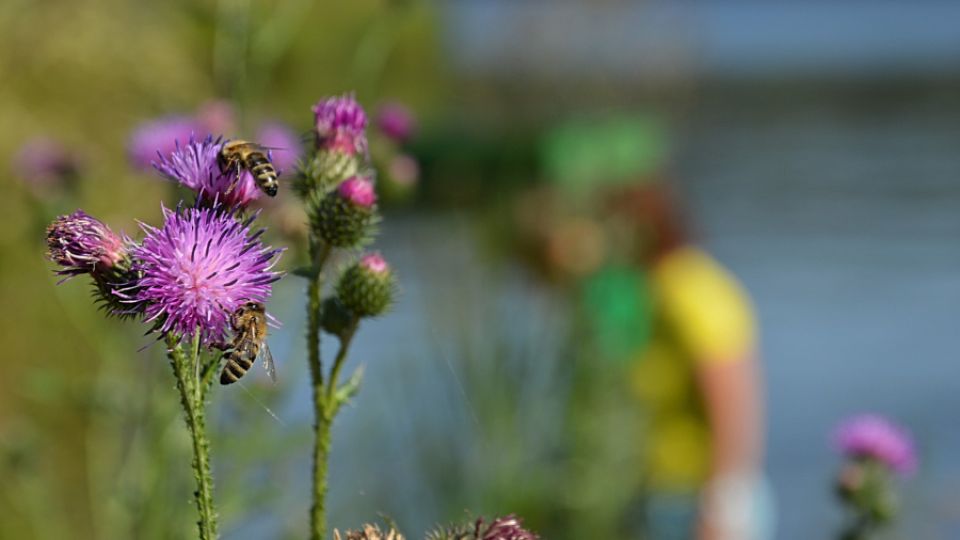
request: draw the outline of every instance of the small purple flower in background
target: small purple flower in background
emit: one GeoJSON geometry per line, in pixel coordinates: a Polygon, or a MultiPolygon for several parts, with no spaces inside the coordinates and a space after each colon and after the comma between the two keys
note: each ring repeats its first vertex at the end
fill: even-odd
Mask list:
{"type": "Polygon", "coordinates": [[[249,228],[253,217],[242,223],[221,208],[179,208],[175,211],[163,208],[165,221],[161,229],[142,224],[146,235],[141,246],[135,249],[136,270],[142,273],[136,299],[146,305],[145,314],[147,321],[157,320],[157,331],[183,336],[192,335],[199,330],[202,342],[207,345],[222,342],[225,337],[230,315],[242,304],[249,301],[265,303],[270,296],[272,283],[280,279],[280,274],[272,270],[281,251],[264,246],[258,238],[263,231],[251,234],[249,228]]]}
{"type": "Polygon", "coordinates": [[[14,158],[14,172],[21,177],[29,188],[37,194],[70,182],[77,173],[79,168],[78,160],[60,143],[56,140],[48,137],[36,137],[29,140],[22,145],[14,158]]]}
{"type": "Polygon", "coordinates": [[[403,143],[410,139],[416,130],[416,124],[414,116],[410,109],[401,103],[393,102],[382,105],[377,116],[377,124],[379,128],[384,135],[398,143],[403,143]]]}
{"type": "Polygon", "coordinates": [[[236,116],[233,104],[230,101],[222,99],[216,99],[201,104],[197,111],[195,116],[197,124],[203,134],[226,134],[233,133],[236,128],[236,116]]]}
{"type": "Polygon", "coordinates": [[[265,122],[257,132],[257,143],[271,150],[271,159],[281,174],[293,172],[301,156],[301,143],[298,135],[285,125],[279,122],[265,122]]]}
{"type": "Polygon", "coordinates": [[[342,182],[338,188],[338,193],[342,198],[359,207],[366,208],[370,208],[375,204],[377,199],[373,183],[369,179],[359,176],[354,176],[342,182]]]}
{"type": "Polygon", "coordinates": [[[407,154],[396,154],[390,161],[388,165],[387,175],[389,179],[401,186],[406,187],[410,187],[414,185],[418,182],[420,174],[419,164],[416,159],[407,154]]]}
{"type": "Polygon", "coordinates": [[[128,152],[131,160],[135,167],[144,170],[148,170],[159,155],[165,157],[175,150],[178,143],[183,144],[194,136],[199,135],[202,129],[196,121],[190,117],[176,116],[151,121],[140,125],[134,132],[129,143],[128,152]]]}
{"type": "Polygon", "coordinates": [[[243,170],[238,178],[236,171],[221,172],[218,160],[222,142],[209,136],[197,142],[192,136],[185,145],[179,145],[167,156],[154,163],[154,167],[163,175],[196,192],[201,200],[209,204],[221,203],[231,207],[244,207],[260,196],[260,191],[250,172],[243,170]]]}
{"type": "Polygon", "coordinates": [[[917,468],[917,459],[912,438],[907,431],[881,416],[872,414],[863,414],[848,419],[839,426],[834,435],[835,444],[839,452],[851,458],[872,458],[884,464],[902,476],[910,476],[917,468]]]}
{"type": "Polygon", "coordinates": [[[367,123],[366,115],[363,109],[352,96],[347,95],[339,97],[334,97],[321,100],[313,108],[318,148],[338,151],[350,155],[365,153],[367,149],[365,130],[367,123]]]}
{"type": "Polygon", "coordinates": [[[47,229],[48,259],[62,267],[57,273],[70,278],[84,273],[102,274],[112,269],[127,257],[126,242],[105,224],[81,210],[77,210],[72,214],[58,217],[47,229]]]}

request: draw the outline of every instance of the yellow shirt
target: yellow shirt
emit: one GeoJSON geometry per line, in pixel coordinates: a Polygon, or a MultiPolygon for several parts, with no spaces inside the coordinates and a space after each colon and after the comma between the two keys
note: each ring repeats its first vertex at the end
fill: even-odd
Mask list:
{"type": "Polygon", "coordinates": [[[694,369],[698,363],[742,361],[754,349],[755,325],[749,300],[739,283],[708,254],[696,248],[686,247],[668,254],[652,270],[650,276],[655,308],[653,333],[650,343],[637,353],[632,369],[632,386],[649,416],[649,425],[642,442],[646,449],[644,457],[647,480],[653,490],[696,490],[706,477],[709,454],[709,432],[694,378],[694,369]]]}

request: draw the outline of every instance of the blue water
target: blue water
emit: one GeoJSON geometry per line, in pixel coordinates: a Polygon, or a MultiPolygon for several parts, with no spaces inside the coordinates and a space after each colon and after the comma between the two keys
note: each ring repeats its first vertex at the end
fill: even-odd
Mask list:
{"type": "MultiPolygon", "coordinates": [[[[768,470],[779,505],[778,540],[827,538],[840,520],[828,488],[837,463],[827,440],[836,421],[858,411],[884,412],[911,427],[918,440],[923,464],[918,477],[906,484],[900,538],[960,538],[960,450],[960,356],[957,343],[960,312],[960,107],[955,101],[905,99],[871,105],[864,110],[831,102],[793,102],[756,107],[752,100],[704,102],[677,131],[676,177],[706,246],[739,276],[754,297],[762,325],[762,355],[768,403],[768,470]]],[[[560,348],[567,328],[563,303],[510,267],[492,267],[469,219],[460,215],[388,217],[379,245],[400,273],[404,289],[396,312],[362,327],[348,370],[362,362],[367,368],[363,391],[337,421],[332,461],[331,520],[335,526],[351,526],[385,511],[415,536],[454,507],[496,509],[496,503],[462,489],[463,501],[442,500],[439,489],[452,483],[532,483],[524,474],[537,468],[529,456],[492,446],[491,441],[513,438],[531,446],[556,436],[549,418],[557,414],[560,348]],[[515,405],[502,426],[489,426],[482,410],[501,401],[515,405]]],[[[281,412],[290,427],[310,424],[305,364],[295,353],[302,350],[302,285],[290,278],[281,283],[275,303],[286,326],[272,338],[282,377],[292,380],[293,396],[281,412]]],[[[309,505],[303,472],[291,477],[286,510],[299,518],[309,505]]],[[[306,471],[308,448],[304,445],[293,468],[306,471]]]]}

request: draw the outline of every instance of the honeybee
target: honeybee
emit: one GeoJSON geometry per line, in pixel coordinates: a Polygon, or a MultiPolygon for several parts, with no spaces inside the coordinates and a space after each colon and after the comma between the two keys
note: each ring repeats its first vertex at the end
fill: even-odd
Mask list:
{"type": "Polygon", "coordinates": [[[256,302],[247,302],[236,310],[231,316],[230,323],[234,333],[232,342],[227,346],[225,354],[226,363],[221,372],[220,381],[222,385],[232,384],[241,378],[252,366],[258,358],[262,358],[265,368],[272,380],[276,382],[276,372],[273,358],[266,341],[267,329],[267,319],[264,305],[256,302]]]}
{"type": "Polygon", "coordinates": [[[267,148],[256,143],[242,140],[232,140],[223,144],[218,159],[221,171],[226,172],[235,167],[239,175],[244,169],[252,174],[259,188],[270,197],[274,197],[278,190],[278,172],[266,154],[267,148]]]}

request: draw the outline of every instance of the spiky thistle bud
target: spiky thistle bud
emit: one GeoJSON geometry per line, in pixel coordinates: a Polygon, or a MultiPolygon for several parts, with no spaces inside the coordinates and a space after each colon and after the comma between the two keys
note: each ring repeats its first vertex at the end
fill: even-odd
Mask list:
{"type": "Polygon", "coordinates": [[[381,256],[376,253],[365,255],[358,263],[351,266],[344,272],[336,286],[337,295],[341,303],[358,317],[374,317],[385,313],[393,302],[396,291],[396,280],[390,268],[381,256]]]}
{"type": "Polygon", "coordinates": [[[337,190],[322,196],[311,198],[308,202],[308,211],[314,233],[331,246],[340,248],[359,247],[368,241],[373,232],[373,228],[378,219],[375,191],[371,180],[361,176],[354,176],[341,183],[337,190]]]}
{"type": "Polygon", "coordinates": [[[392,528],[392,527],[383,532],[378,526],[369,524],[364,524],[362,530],[347,530],[342,537],[338,530],[334,530],[334,540],[404,540],[404,536],[392,528]]]}
{"type": "Polygon", "coordinates": [[[56,272],[66,280],[81,274],[90,274],[96,287],[95,294],[98,300],[111,315],[131,315],[142,310],[137,303],[128,301],[128,296],[122,291],[128,291],[135,286],[136,274],[131,268],[131,260],[127,241],[115,233],[104,223],[81,210],[77,210],[73,214],[61,216],[48,226],[47,233],[48,258],[62,268],[56,272]]]}
{"type": "Polygon", "coordinates": [[[507,516],[495,519],[490,525],[485,528],[483,526],[483,518],[478,518],[475,524],[475,536],[476,540],[537,540],[539,537],[535,534],[523,528],[521,520],[512,514],[507,516]]]}

